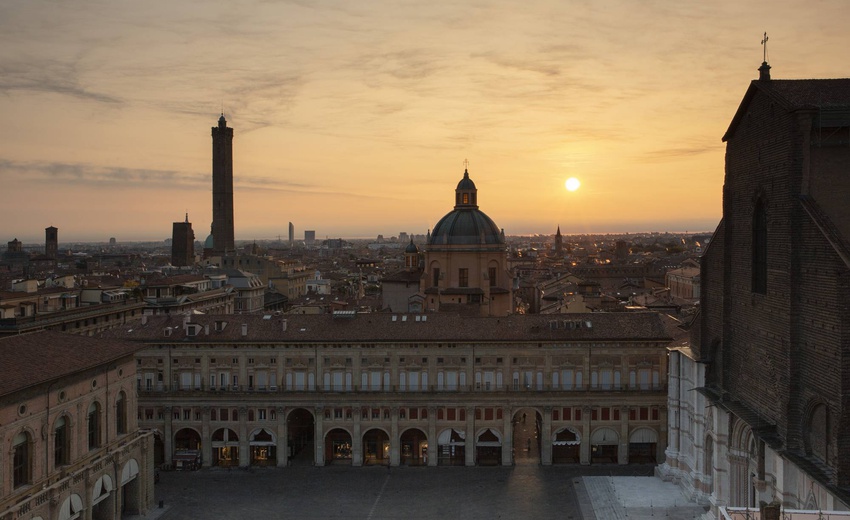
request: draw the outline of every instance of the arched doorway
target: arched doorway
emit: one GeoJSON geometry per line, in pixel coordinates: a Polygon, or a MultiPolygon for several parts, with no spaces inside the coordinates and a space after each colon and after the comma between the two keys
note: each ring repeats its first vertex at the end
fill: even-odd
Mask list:
{"type": "Polygon", "coordinates": [[[313,465],[315,460],[314,451],[315,422],[313,414],[308,410],[304,408],[299,408],[291,411],[287,417],[287,430],[288,434],[287,447],[289,451],[288,457],[292,465],[313,465]]]}
{"type": "Polygon", "coordinates": [[[265,428],[253,431],[249,438],[250,454],[250,464],[253,466],[276,466],[276,440],[274,435],[265,428]]]}
{"type": "Polygon", "coordinates": [[[221,428],[214,432],[211,439],[213,465],[227,467],[239,466],[239,439],[237,434],[232,429],[226,428],[221,428]]]}
{"type": "Polygon", "coordinates": [[[565,427],[555,432],[553,439],[552,460],[553,464],[567,464],[580,463],[580,455],[581,437],[578,431],[570,427],[565,427]]]}
{"type": "Polygon", "coordinates": [[[496,466],[501,464],[501,453],[502,439],[499,432],[491,428],[486,428],[478,434],[476,442],[476,456],[477,464],[481,466],[496,466]]]}
{"type": "Polygon", "coordinates": [[[629,463],[640,464],[656,464],[656,452],[658,439],[658,435],[654,430],[647,428],[637,428],[630,434],[629,441],[629,463]]]}
{"type": "Polygon", "coordinates": [[[388,434],[384,431],[376,428],[367,431],[363,436],[363,465],[389,465],[390,461],[390,456],[389,452],[390,446],[388,434]]]}
{"type": "Polygon", "coordinates": [[[421,430],[417,428],[412,428],[403,432],[401,436],[401,451],[400,462],[402,465],[415,466],[427,465],[427,461],[428,442],[426,434],[421,430]]]}
{"type": "Polygon", "coordinates": [[[189,428],[184,428],[176,432],[174,436],[174,451],[172,455],[172,467],[177,470],[194,470],[200,468],[201,460],[201,438],[199,433],[193,429],[189,428]]]}
{"type": "Polygon", "coordinates": [[[438,437],[438,465],[455,466],[465,466],[465,431],[456,429],[450,428],[442,431],[438,437]]]}
{"type": "Polygon", "coordinates": [[[599,428],[591,434],[591,463],[598,464],[612,463],[614,464],[618,463],[618,455],[619,435],[612,428],[599,428]]]}
{"type": "Polygon", "coordinates": [[[329,431],[325,438],[325,458],[326,464],[337,464],[352,465],[352,438],[349,432],[340,428],[336,428],[329,431]]]}
{"type": "Polygon", "coordinates": [[[138,462],[134,459],[129,459],[122,468],[120,481],[121,505],[122,515],[138,515],[141,511],[141,501],[140,496],[141,488],[140,479],[138,478],[139,472],[139,467],[138,462]]]}
{"type": "Polygon", "coordinates": [[[92,488],[91,509],[92,509],[91,516],[92,520],[108,520],[114,518],[114,501],[110,499],[114,486],[112,480],[109,475],[101,475],[97,480],[92,488]]]}
{"type": "Polygon", "coordinates": [[[542,423],[542,417],[535,409],[529,408],[523,408],[516,411],[512,419],[513,429],[513,462],[519,464],[529,463],[532,464],[539,464],[540,460],[540,440],[541,442],[540,430],[542,423]]]}

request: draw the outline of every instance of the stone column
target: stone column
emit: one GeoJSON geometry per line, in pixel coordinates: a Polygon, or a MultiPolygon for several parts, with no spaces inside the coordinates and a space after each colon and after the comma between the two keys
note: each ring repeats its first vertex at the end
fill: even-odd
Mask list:
{"type": "Polygon", "coordinates": [[[509,466],[513,465],[513,429],[511,409],[506,406],[503,410],[503,421],[502,460],[502,466],[509,466]]]}
{"type": "Polygon", "coordinates": [[[172,423],[172,406],[167,406],[163,408],[164,420],[164,430],[163,434],[164,438],[164,463],[171,466],[174,453],[172,423]]]}
{"type": "Polygon", "coordinates": [[[239,467],[246,467],[250,466],[250,459],[251,459],[249,438],[248,437],[249,433],[247,421],[248,415],[247,407],[240,407],[238,411],[239,423],[238,427],[239,445],[239,467]]]}
{"type": "Polygon", "coordinates": [[[399,427],[398,423],[399,419],[399,407],[391,407],[391,423],[389,440],[390,444],[390,466],[399,466],[400,462],[400,446],[399,427]]]}
{"type": "Polygon", "coordinates": [[[629,461],[629,406],[623,406],[620,410],[620,437],[618,451],[618,463],[621,465],[627,465],[629,461]]]}
{"type": "Polygon", "coordinates": [[[583,465],[587,465],[591,463],[591,418],[592,408],[589,406],[584,406],[581,408],[582,412],[582,441],[580,447],[580,463],[583,465]]]}
{"type": "Polygon", "coordinates": [[[465,466],[474,466],[476,462],[475,458],[476,450],[475,425],[474,415],[475,411],[475,407],[466,407],[466,421],[465,444],[465,466]]]}
{"type": "Polygon", "coordinates": [[[552,432],[552,406],[545,406],[543,410],[542,424],[540,434],[540,453],[541,465],[548,466],[552,464],[552,443],[553,439],[552,432]]]}
{"type": "Polygon", "coordinates": [[[314,408],[315,418],[315,426],[314,443],[315,455],[314,464],[317,466],[325,466],[324,455],[324,427],[323,423],[324,413],[324,407],[318,406],[314,408]]]}
{"type": "Polygon", "coordinates": [[[211,407],[205,405],[202,409],[201,445],[202,451],[201,455],[202,459],[202,466],[207,467],[211,465],[212,458],[211,435],[210,415],[211,407]]]}
{"type": "Polygon", "coordinates": [[[428,409],[428,462],[428,466],[437,466],[439,454],[438,439],[437,426],[436,422],[437,418],[437,411],[435,407],[429,407],[428,409]]]}
{"type": "Polygon", "coordinates": [[[352,432],[352,466],[362,466],[363,462],[362,430],[362,409],[360,405],[357,405],[353,412],[353,416],[354,422],[352,432]]]}
{"type": "Polygon", "coordinates": [[[276,447],[276,463],[278,467],[286,467],[288,464],[289,453],[287,425],[286,420],[286,409],[282,406],[276,408],[276,422],[277,420],[276,431],[277,438],[276,447]]]}

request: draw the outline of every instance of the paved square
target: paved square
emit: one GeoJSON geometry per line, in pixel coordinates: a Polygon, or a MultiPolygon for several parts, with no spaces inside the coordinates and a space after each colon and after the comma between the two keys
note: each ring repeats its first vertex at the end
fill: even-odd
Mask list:
{"type": "Polygon", "coordinates": [[[284,519],[344,519],[387,520],[394,519],[433,520],[551,519],[593,520],[592,506],[580,483],[577,494],[574,483],[579,482],[582,475],[648,475],[652,468],[645,466],[598,466],[594,467],[518,465],[514,467],[347,467],[343,466],[246,469],[206,469],[195,472],[162,472],[160,483],[156,485],[156,501],[164,500],[165,509],[156,508],[146,517],[166,520],[279,518],[284,519]]]}

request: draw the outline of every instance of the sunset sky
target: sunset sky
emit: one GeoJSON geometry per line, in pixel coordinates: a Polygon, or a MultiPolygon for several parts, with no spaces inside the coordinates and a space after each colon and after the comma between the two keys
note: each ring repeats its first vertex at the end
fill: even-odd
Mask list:
{"type": "Polygon", "coordinates": [[[641,0],[450,1],[328,0],[79,1],[3,0],[0,4],[0,160],[2,241],[43,242],[45,226],[59,227],[59,241],[156,240],[170,237],[172,223],[188,214],[199,240],[208,235],[211,216],[211,129],[222,109],[233,131],[236,240],[285,237],[291,220],[300,239],[307,228],[320,237],[368,237],[425,232],[453,207],[453,192],[468,158],[470,175],[479,189],[479,205],[508,235],[552,233],[559,224],[563,233],[713,230],[720,218],[724,152],[722,136],[762,58],[762,32],[769,32],[768,53],[773,79],[846,77],[850,74],[847,0],[641,0]],[[569,176],[581,180],[581,188],[570,193],[563,185],[569,176]]]}

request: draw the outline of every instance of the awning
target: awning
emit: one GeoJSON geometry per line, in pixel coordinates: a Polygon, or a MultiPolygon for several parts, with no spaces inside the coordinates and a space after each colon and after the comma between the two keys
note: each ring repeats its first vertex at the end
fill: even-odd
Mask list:
{"type": "Polygon", "coordinates": [[[447,429],[441,432],[438,438],[438,445],[459,446],[465,446],[465,433],[463,430],[447,429]]]}

